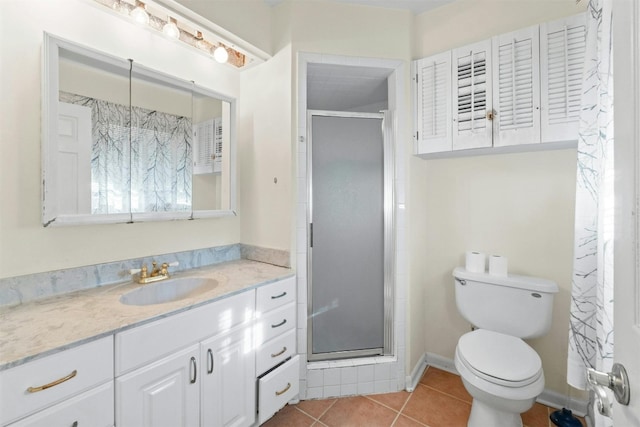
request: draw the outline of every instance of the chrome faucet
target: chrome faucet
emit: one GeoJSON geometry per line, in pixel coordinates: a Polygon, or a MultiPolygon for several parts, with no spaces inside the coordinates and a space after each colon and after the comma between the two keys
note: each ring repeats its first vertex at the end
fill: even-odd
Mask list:
{"type": "Polygon", "coordinates": [[[152,269],[149,274],[146,264],[143,264],[140,269],[131,269],[130,274],[134,275],[138,273],[140,274],[136,277],[134,276],[135,281],[140,284],[145,284],[163,280],[170,278],[170,275],[167,268],[171,267],[178,266],[180,262],[164,263],[159,267],[157,266],[157,262],[153,260],[152,265],[152,269]]]}

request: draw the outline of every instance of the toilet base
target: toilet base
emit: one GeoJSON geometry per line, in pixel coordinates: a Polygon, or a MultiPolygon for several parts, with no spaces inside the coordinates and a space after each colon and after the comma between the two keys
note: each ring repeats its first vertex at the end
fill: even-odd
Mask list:
{"type": "Polygon", "coordinates": [[[473,399],[471,411],[467,426],[470,427],[485,427],[489,426],[496,427],[522,427],[523,425],[521,417],[519,413],[507,412],[498,410],[494,407],[488,405],[477,399],[473,399]]]}

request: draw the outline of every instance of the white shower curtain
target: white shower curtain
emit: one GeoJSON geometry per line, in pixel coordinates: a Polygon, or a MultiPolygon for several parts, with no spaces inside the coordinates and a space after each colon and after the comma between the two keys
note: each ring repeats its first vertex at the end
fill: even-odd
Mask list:
{"type": "MultiPolygon", "coordinates": [[[[592,367],[609,373],[613,362],[613,98],[611,29],[612,19],[611,0],[591,0],[587,9],[587,48],[583,81],[578,148],[573,281],[570,314],[569,348],[567,382],[577,388],[586,389],[586,368],[592,367]]],[[[596,413],[596,426],[610,426],[611,420],[596,413]]]]}

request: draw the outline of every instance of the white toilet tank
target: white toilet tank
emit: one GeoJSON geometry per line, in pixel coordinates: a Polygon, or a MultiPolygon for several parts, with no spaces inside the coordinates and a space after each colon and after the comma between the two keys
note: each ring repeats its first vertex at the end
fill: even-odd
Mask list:
{"type": "Polygon", "coordinates": [[[544,335],[549,329],[551,325],[554,294],[558,292],[558,285],[552,281],[533,277],[510,275],[505,277],[492,275],[485,273],[471,273],[462,267],[454,269],[456,304],[461,315],[475,327],[486,329],[525,339],[538,337],[544,335]]]}

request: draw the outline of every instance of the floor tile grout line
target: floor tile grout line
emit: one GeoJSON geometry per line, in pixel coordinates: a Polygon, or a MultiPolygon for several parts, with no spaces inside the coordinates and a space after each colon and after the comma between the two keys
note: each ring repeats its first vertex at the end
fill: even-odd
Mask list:
{"type": "Polygon", "coordinates": [[[445,392],[438,388],[424,384],[420,383],[417,385],[420,385],[442,394],[455,399],[461,402],[470,405],[473,403],[462,399],[454,395],[445,392]]]}
{"type": "Polygon", "coordinates": [[[319,422],[325,425],[325,424],[319,419],[323,417],[330,408],[333,407],[338,400],[337,398],[333,400],[333,401],[317,418],[300,408],[296,405],[295,408],[296,409],[306,415],[312,418],[314,421],[319,422]]]}
{"type": "MultiPolygon", "coordinates": [[[[378,404],[395,412],[399,413],[400,411],[393,408],[387,405],[376,400],[372,397],[369,396],[377,396],[374,394],[372,395],[364,395],[362,396],[372,401],[377,404],[378,404]]],[[[403,405],[404,408],[404,406],[411,396],[411,394],[410,393],[403,405]]]]}
{"type": "Polygon", "coordinates": [[[403,412],[409,401],[414,395],[413,396],[413,392],[411,392],[409,397],[401,409],[398,416],[402,415],[417,423],[423,426],[428,427],[426,424],[404,413],[403,412]]]}

